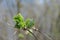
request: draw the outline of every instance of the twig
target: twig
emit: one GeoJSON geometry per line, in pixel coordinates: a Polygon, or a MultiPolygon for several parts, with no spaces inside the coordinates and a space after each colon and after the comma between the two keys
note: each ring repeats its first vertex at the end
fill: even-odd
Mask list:
{"type": "Polygon", "coordinates": [[[37,29],[35,28],[36,29],[32,29],[39,32],[40,33],[44,36],[51,40],[55,40],[54,39],[50,37],[44,33],[43,33],[37,29]]]}
{"type": "Polygon", "coordinates": [[[20,1],[19,0],[15,0],[17,1],[17,13],[21,12],[20,11],[20,1]]]}
{"type": "Polygon", "coordinates": [[[29,30],[27,28],[27,32],[28,31],[34,36],[36,40],[38,40],[36,36],[33,34],[35,33],[33,33],[29,30]]]}

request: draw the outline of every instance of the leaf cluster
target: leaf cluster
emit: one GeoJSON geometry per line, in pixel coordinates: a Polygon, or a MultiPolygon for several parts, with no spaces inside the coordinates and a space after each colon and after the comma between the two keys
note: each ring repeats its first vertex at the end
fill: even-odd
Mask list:
{"type": "Polygon", "coordinates": [[[23,28],[22,29],[26,27],[26,28],[30,28],[33,27],[34,23],[34,20],[33,19],[29,19],[29,18],[25,20],[27,21],[24,21],[24,17],[20,14],[22,13],[19,13],[15,16],[14,16],[15,28],[19,29],[23,28]]]}

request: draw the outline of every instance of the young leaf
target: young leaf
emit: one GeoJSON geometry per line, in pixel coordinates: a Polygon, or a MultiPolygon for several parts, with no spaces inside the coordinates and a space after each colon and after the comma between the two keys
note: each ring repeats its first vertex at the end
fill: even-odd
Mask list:
{"type": "Polygon", "coordinates": [[[34,20],[32,19],[27,19],[26,22],[26,27],[29,28],[33,27],[34,23],[34,20]]]}
{"type": "Polygon", "coordinates": [[[23,17],[20,13],[15,16],[14,17],[14,21],[16,22],[20,22],[24,21],[24,18],[23,17]]]}
{"type": "Polygon", "coordinates": [[[18,36],[20,38],[24,38],[24,35],[20,33],[18,36]]]}
{"type": "Polygon", "coordinates": [[[15,23],[15,28],[18,28],[19,29],[24,27],[25,25],[24,19],[22,15],[20,13],[18,14],[15,16],[14,15],[14,20],[16,24],[15,23]]]}

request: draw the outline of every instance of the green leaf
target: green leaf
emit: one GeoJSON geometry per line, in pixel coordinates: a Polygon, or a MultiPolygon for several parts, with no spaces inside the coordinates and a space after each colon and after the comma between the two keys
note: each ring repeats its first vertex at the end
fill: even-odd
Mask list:
{"type": "Polygon", "coordinates": [[[24,38],[24,35],[20,33],[18,36],[20,38],[24,38]]]}
{"type": "Polygon", "coordinates": [[[22,29],[23,28],[25,27],[25,22],[20,22],[19,25],[22,29]]]}
{"type": "Polygon", "coordinates": [[[18,14],[17,15],[13,17],[15,22],[20,22],[24,21],[24,18],[23,17],[20,13],[18,14]]]}
{"type": "Polygon", "coordinates": [[[29,28],[33,27],[34,23],[34,20],[32,19],[27,19],[26,22],[26,27],[29,28]]]}
{"type": "Polygon", "coordinates": [[[24,17],[19,13],[15,16],[14,16],[15,28],[21,29],[22,27],[22,29],[26,27],[27,28],[29,28],[33,27],[34,24],[34,20],[33,19],[29,19],[29,18],[25,21],[24,22],[24,17]]]}
{"type": "Polygon", "coordinates": [[[22,15],[20,13],[18,14],[15,16],[14,16],[15,28],[18,28],[19,29],[24,27],[25,25],[24,19],[22,15]]]}

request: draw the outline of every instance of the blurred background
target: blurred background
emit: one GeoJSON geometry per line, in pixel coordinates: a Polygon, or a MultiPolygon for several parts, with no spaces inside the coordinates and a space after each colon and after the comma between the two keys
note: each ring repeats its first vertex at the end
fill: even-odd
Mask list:
{"type": "MultiPolygon", "coordinates": [[[[19,10],[20,12],[24,17],[26,19],[26,18],[33,18],[35,20],[35,27],[40,30],[39,30],[41,32],[40,34],[39,32],[35,31],[32,32],[36,35],[37,38],[38,38],[38,40],[60,40],[60,0],[19,0],[20,3],[20,8],[19,8],[20,10],[19,10]],[[43,33],[41,34],[41,33],[43,33]]],[[[16,35],[14,35],[15,29],[14,28],[13,16],[16,15],[18,10],[17,10],[18,8],[17,8],[17,0],[0,0],[0,40],[17,40],[17,36],[16,35]]],[[[25,33],[22,32],[24,34],[25,37],[23,39],[20,39],[20,40],[36,40],[33,36],[32,37],[30,35],[25,35],[25,33]]]]}

